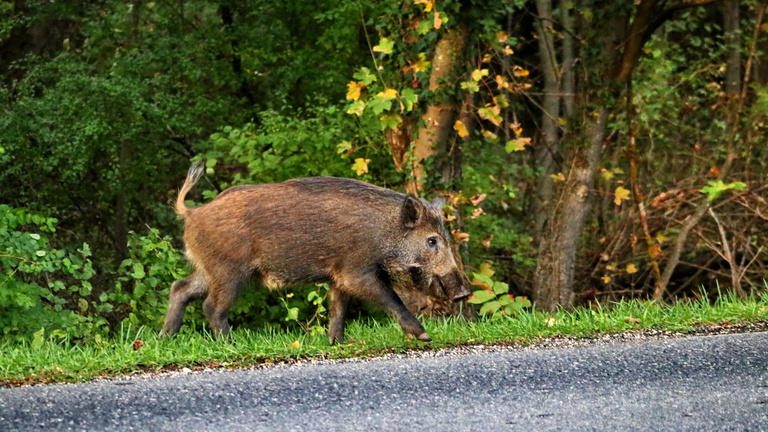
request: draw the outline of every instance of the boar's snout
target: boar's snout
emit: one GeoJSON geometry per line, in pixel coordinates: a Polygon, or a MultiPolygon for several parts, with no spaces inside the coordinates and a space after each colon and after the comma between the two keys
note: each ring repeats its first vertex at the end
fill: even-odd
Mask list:
{"type": "Polygon", "coordinates": [[[468,284],[465,277],[457,270],[455,270],[443,276],[438,276],[435,278],[437,281],[443,294],[448,298],[455,302],[462,300],[469,296],[471,293],[468,288],[468,284]]]}

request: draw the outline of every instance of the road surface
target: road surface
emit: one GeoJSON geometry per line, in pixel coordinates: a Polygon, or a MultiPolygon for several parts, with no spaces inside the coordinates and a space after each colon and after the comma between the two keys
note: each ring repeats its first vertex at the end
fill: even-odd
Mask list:
{"type": "Polygon", "coordinates": [[[288,365],[239,371],[215,371],[169,374],[78,384],[37,386],[0,389],[0,430],[203,431],[324,431],[394,431],[398,430],[475,431],[515,430],[526,431],[603,430],[672,431],[768,430],[768,333],[742,334],[642,340],[607,344],[592,344],[563,348],[468,348],[446,352],[349,362],[288,365]]]}

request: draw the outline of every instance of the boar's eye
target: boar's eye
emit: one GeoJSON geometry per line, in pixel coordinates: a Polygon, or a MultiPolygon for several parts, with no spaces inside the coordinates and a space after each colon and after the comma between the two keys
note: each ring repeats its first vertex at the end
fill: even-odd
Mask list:
{"type": "Polygon", "coordinates": [[[433,249],[437,247],[438,241],[438,240],[437,236],[432,236],[427,239],[427,243],[428,247],[433,249]]]}

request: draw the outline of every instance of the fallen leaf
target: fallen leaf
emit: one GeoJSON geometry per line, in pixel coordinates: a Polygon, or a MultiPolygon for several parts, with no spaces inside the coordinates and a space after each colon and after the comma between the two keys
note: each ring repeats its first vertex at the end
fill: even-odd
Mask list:
{"type": "Polygon", "coordinates": [[[472,213],[471,218],[471,219],[475,219],[482,215],[484,212],[483,208],[479,207],[477,209],[476,207],[472,213]]]}
{"type": "Polygon", "coordinates": [[[132,346],[132,347],[134,351],[138,351],[143,345],[144,343],[142,340],[138,339],[137,339],[133,341],[132,346]]]}
{"type": "Polygon", "coordinates": [[[628,316],[623,320],[627,323],[632,324],[640,324],[641,322],[641,320],[632,316],[628,316]]]}
{"type": "Polygon", "coordinates": [[[298,340],[294,340],[290,345],[291,348],[296,349],[300,349],[302,345],[300,341],[298,340]]]}
{"type": "Polygon", "coordinates": [[[609,284],[612,280],[611,276],[607,275],[603,275],[601,278],[601,280],[605,285],[609,284]]]}
{"type": "Polygon", "coordinates": [[[547,327],[553,327],[557,322],[556,318],[549,316],[545,321],[545,325],[546,323],[547,327]]]}
{"type": "Polygon", "coordinates": [[[626,267],[626,273],[629,274],[633,274],[637,272],[638,270],[637,266],[633,263],[629,263],[626,267]]]}

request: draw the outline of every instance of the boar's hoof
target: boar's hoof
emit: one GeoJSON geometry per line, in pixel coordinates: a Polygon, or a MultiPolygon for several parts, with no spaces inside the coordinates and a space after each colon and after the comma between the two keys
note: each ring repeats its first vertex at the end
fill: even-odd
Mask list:
{"type": "Polygon", "coordinates": [[[418,334],[418,339],[422,341],[428,342],[432,340],[431,339],[429,335],[425,332],[424,332],[419,335],[418,334]]]}

